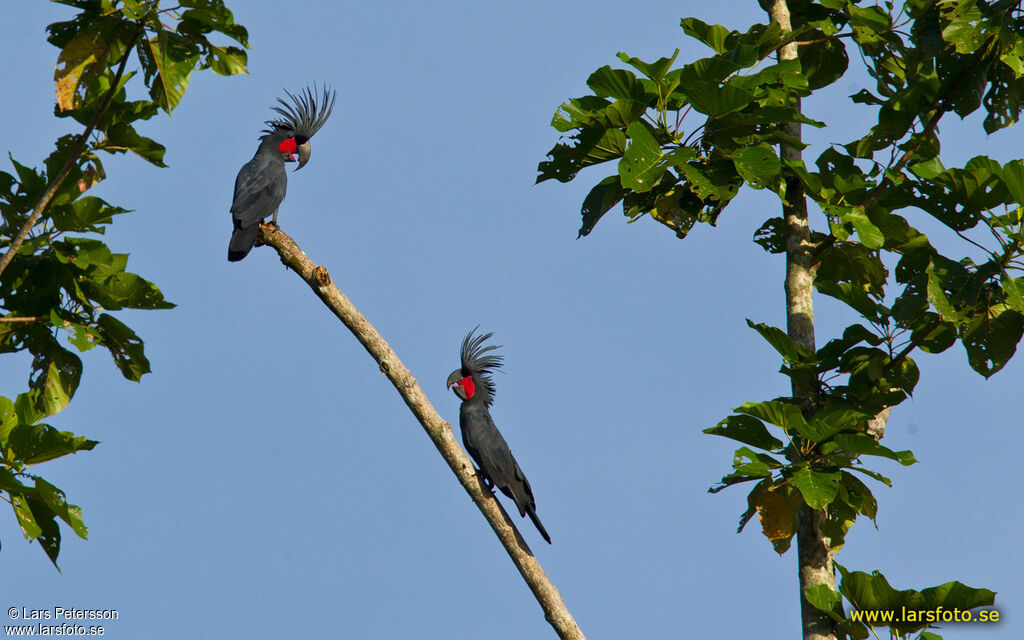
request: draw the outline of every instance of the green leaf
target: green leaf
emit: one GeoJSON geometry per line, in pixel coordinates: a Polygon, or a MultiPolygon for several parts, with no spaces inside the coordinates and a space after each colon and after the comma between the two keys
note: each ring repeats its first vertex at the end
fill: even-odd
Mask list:
{"type": "Polygon", "coordinates": [[[799,489],[809,507],[816,510],[822,509],[834,500],[838,492],[839,482],[842,476],[839,472],[828,472],[811,469],[802,469],[797,471],[790,477],[790,481],[799,489]]]}
{"type": "Polygon", "coordinates": [[[160,29],[155,36],[148,37],[140,44],[141,50],[140,57],[145,61],[151,61],[152,65],[146,68],[146,80],[152,80],[150,95],[167,113],[171,113],[183,97],[188,85],[190,74],[199,59],[199,55],[193,43],[177,34],[160,29]]]}
{"type": "Polygon", "coordinates": [[[782,428],[789,433],[797,433],[803,435],[810,430],[810,426],[806,421],[799,408],[792,404],[777,400],[754,403],[747,403],[733,410],[737,413],[751,416],[782,428]]]}
{"type": "Polygon", "coordinates": [[[841,602],[842,596],[824,583],[806,587],[803,592],[804,596],[811,605],[818,609],[827,613],[832,613],[841,602]]]}
{"type": "Polygon", "coordinates": [[[118,310],[124,308],[147,309],[168,309],[174,306],[163,298],[163,294],[154,284],[135,274],[122,271],[123,263],[113,263],[119,269],[113,273],[108,273],[108,270],[98,270],[90,272],[90,277],[79,282],[81,289],[93,300],[98,301],[103,308],[110,310],[118,310]]]}
{"type": "Polygon", "coordinates": [[[78,386],[82,372],[82,364],[77,355],[61,347],[54,341],[46,352],[36,353],[33,363],[33,375],[30,379],[30,388],[37,393],[36,407],[43,417],[56,414],[68,405],[78,386]]]}
{"type": "Polygon", "coordinates": [[[806,79],[811,90],[816,90],[832,84],[846,72],[849,62],[845,46],[838,38],[824,38],[798,48],[798,53],[802,73],[806,79]]]}
{"type": "Polygon", "coordinates": [[[954,608],[964,612],[980,606],[992,606],[995,594],[991,590],[971,588],[956,581],[918,591],[908,589],[900,591],[893,588],[879,572],[875,571],[870,574],[850,571],[835,563],[842,576],[839,588],[840,592],[859,612],[891,612],[895,614],[891,620],[878,620],[868,624],[878,627],[890,627],[894,633],[905,636],[917,631],[926,629],[944,621],[932,618],[940,608],[950,611],[954,608]],[[916,620],[910,620],[910,613],[917,613],[916,620]]]}
{"type": "Polygon", "coordinates": [[[852,408],[847,404],[840,402],[836,402],[813,415],[810,421],[811,426],[815,434],[815,440],[821,442],[834,437],[837,439],[841,436],[836,435],[841,431],[855,428],[863,424],[871,417],[863,412],[852,408]]]}
{"type": "Polygon", "coordinates": [[[125,378],[134,381],[139,381],[144,374],[150,372],[150,365],[144,354],[144,346],[142,340],[128,327],[112,316],[102,313],[97,322],[97,329],[103,344],[110,352],[125,378]]]}
{"type": "Polygon", "coordinates": [[[741,447],[734,452],[733,466],[736,472],[732,475],[747,477],[765,477],[770,476],[773,469],[783,468],[783,464],[768,455],[756,452],[746,447],[741,447]]]}
{"type": "Polygon", "coordinates": [[[877,514],[877,502],[870,489],[857,478],[853,474],[843,471],[840,483],[845,492],[845,502],[858,513],[862,514],[874,521],[877,514]]]}
{"type": "Polygon", "coordinates": [[[623,187],[642,193],[648,191],[656,185],[664,170],[660,163],[662,156],[661,150],[656,140],[642,121],[636,121],[629,125],[626,132],[630,142],[622,159],[618,165],[618,171],[623,187]]]}
{"type": "Polygon", "coordinates": [[[212,71],[220,75],[226,75],[247,74],[247,53],[242,49],[237,47],[229,46],[223,48],[211,46],[208,60],[212,71]]]}
{"type": "Polygon", "coordinates": [[[848,208],[842,216],[842,220],[851,222],[856,230],[862,244],[869,249],[878,249],[882,247],[885,241],[885,237],[881,230],[873,223],[863,209],[859,208],[848,208]]]}
{"type": "Polygon", "coordinates": [[[708,116],[717,117],[739,110],[753,102],[754,98],[753,94],[746,90],[730,84],[723,85],[706,82],[694,82],[686,86],[686,92],[691,104],[695,110],[708,116]]]}
{"type": "Polygon", "coordinates": [[[790,363],[813,362],[814,356],[812,351],[805,346],[796,343],[784,332],[780,329],[763,323],[754,323],[750,319],[746,319],[748,326],[756,331],[778,352],[790,363]]]}
{"type": "MultiPolygon", "coordinates": [[[[37,521],[29,504],[28,498],[24,493],[10,493],[11,504],[23,533],[26,539],[31,540],[37,538],[44,531],[37,521]]],[[[6,472],[6,469],[0,469],[0,471],[6,472]]]]}
{"type": "Polygon", "coordinates": [[[740,176],[753,187],[759,189],[769,187],[775,182],[781,170],[781,161],[769,145],[762,143],[742,148],[733,154],[732,159],[740,176]]]}
{"type": "Polygon", "coordinates": [[[188,31],[191,25],[193,32],[197,30],[206,33],[211,30],[220,32],[235,40],[244,47],[249,48],[247,31],[243,26],[235,24],[232,12],[224,6],[223,0],[182,0],[181,6],[191,8],[182,13],[182,24],[179,24],[179,31],[188,31]]]}
{"type": "Polygon", "coordinates": [[[35,480],[35,485],[41,499],[55,515],[66,522],[81,539],[87,539],[88,530],[84,524],[79,507],[67,504],[64,492],[38,476],[35,480]]]}
{"type": "Polygon", "coordinates": [[[629,56],[626,53],[620,52],[616,56],[624,62],[632,66],[636,69],[655,82],[660,84],[665,75],[668,71],[678,55],[679,49],[677,48],[671,57],[663,57],[652,63],[648,63],[638,58],[629,56]]]}
{"type": "Polygon", "coordinates": [[[44,417],[44,416],[37,407],[38,390],[19,394],[16,399],[14,404],[15,410],[19,424],[25,424],[29,425],[34,424],[44,417]]]}
{"type": "Polygon", "coordinates": [[[870,436],[862,433],[835,435],[834,440],[839,447],[850,453],[860,455],[873,455],[892,459],[904,466],[909,466],[917,462],[912,452],[908,450],[896,452],[882,445],[870,436]]]}
{"type": "Polygon", "coordinates": [[[957,581],[953,581],[921,590],[924,601],[924,610],[934,610],[940,607],[947,609],[957,609],[964,611],[984,606],[990,606],[994,605],[995,592],[984,588],[973,588],[957,581]]]}
{"type": "Polygon", "coordinates": [[[45,503],[37,497],[27,497],[26,502],[33,516],[40,532],[34,537],[55,567],[59,570],[57,559],[60,550],[61,534],[53,513],[45,503]]]}
{"type": "Polygon", "coordinates": [[[146,15],[149,9],[144,0],[123,0],[124,7],[123,11],[125,16],[133,20],[137,20],[146,15]]]}
{"type": "Polygon", "coordinates": [[[29,465],[41,463],[83,450],[91,450],[99,443],[83,436],[79,436],[67,431],[60,431],[51,426],[44,424],[29,425],[25,424],[20,424],[11,430],[8,439],[8,447],[14,452],[17,459],[29,465]]]}
{"type": "Polygon", "coordinates": [[[87,196],[65,205],[51,207],[51,213],[56,229],[60,231],[100,231],[99,225],[112,223],[112,216],[128,212],[128,210],[118,207],[111,206],[100,198],[87,196]]]}
{"type": "Polygon", "coordinates": [[[973,369],[987,378],[1001,370],[1013,355],[1024,332],[1024,315],[1014,310],[1007,309],[1000,311],[993,308],[983,311],[970,320],[962,341],[967,352],[970,365],[973,369]]]}
{"type": "Polygon", "coordinates": [[[852,467],[851,470],[865,475],[889,487],[892,487],[892,481],[885,476],[877,472],[860,467],[852,467]]]}
{"type": "Polygon", "coordinates": [[[781,449],[783,445],[781,441],[773,437],[761,421],[748,415],[730,415],[714,427],[706,428],[703,433],[725,437],[766,450],[774,450],[781,449]]]}
{"type": "MultiPolygon", "coordinates": [[[[559,142],[548,152],[548,160],[539,162],[537,183],[550,179],[555,179],[561,182],[570,182],[582,168],[621,157],[625,153],[627,142],[625,133],[617,128],[608,128],[603,124],[590,123],[577,125],[583,128],[570,138],[571,143],[559,142]]],[[[554,122],[558,121],[558,114],[556,114],[554,122]]]]}
{"type": "MultiPolygon", "coordinates": [[[[942,353],[956,342],[957,335],[954,323],[944,322],[932,323],[926,318],[926,323],[919,327],[915,327],[911,335],[911,340],[915,342],[921,350],[927,353],[942,353]]],[[[934,317],[935,313],[930,315],[934,317]]]]}
{"type": "Polygon", "coordinates": [[[0,448],[7,441],[10,432],[18,423],[18,419],[14,403],[8,398],[0,396],[0,448]]]}
{"type": "Polygon", "coordinates": [[[627,99],[644,101],[646,93],[643,87],[635,75],[628,71],[620,69],[614,69],[606,65],[595,71],[587,80],[588,85],[597,97],[610,97],[618,100],[627,99]]]}
{"type": "Polygon", "coordinates": [[[617,174],[606,178],[597,184],[590,192],[584,200],[581,211],[582,215],[582,223],[578,237],[582,237],[589,234],[602,216],[623,198],[626,193],[617,174]]]}
{"type": "Polygon", "coordinates": [[[754,242],[760,245],[766,252],[774,254],[785,253],[785,237],[784,233],[785,227],[784,220],[780,217],[774,217],[767,220],[754,234],[753,238],[754,242]]]}
{"type": "Polygon", "coordinates": [[[720,54],[724,53],[727,50],[726,41],[730,34],[730,31],[720,25],[709,25],[696,18],[689,17],[682,19],[681,24],[685,34],[705,44],[720,54]]]}
{"type": "Polygon", "coordinates": [[[139,135],[131,125],[126,122],[122,122],[111,126],[106,130],[107,138],[97,147],[111,152],[120,152],[131,151],[154,165],[162,168],[168,166],[162,161],[166,148],[162,145],[149,138],[139,135]]]}
{"type": "Polygon", "coordinates": [[[974,1],[969,2],[961,1],[937,3],[942,18],[946,23],[942,30],[942,36],[944,40],[954,45],[958,53],[965,54],[973,53],[983,44],[985,37],[984,31],[981,24],[983,16],[981,10],[974,1]]]}
{"type": "Polygon", "coordinates": [[[94,348],[101,340],[101,336],[91,325],[71,324],[68,330],[71,335],[68,336],[69,343],[76,347],[80,352],[84,352],[94,348]]]}

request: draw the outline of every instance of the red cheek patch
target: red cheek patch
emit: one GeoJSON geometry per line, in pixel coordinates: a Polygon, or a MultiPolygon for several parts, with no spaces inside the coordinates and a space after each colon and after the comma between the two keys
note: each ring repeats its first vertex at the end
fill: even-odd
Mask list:
{"type": "Polygon", "coordinates": [[[279,150],[281,153],[290,154],[297,152],[297,144],[294,138],[288,138],[281,142],[279,146],[279,150]]]}
{"type": "Polygon", "coordinates": [[[468,376],[459,381],[459,385],[463,388],[467,400],[473,397],[475,393],[475,384],[470,376],[468,376]]]}

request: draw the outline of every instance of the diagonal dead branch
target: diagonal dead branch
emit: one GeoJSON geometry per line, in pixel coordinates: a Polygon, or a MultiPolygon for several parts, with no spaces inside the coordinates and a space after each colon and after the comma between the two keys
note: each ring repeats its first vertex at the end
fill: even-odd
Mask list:
{"type": "Polygon", "coordinates": [[[261,223],[259,241],[274,248],[285,266],[297,273],[323,302],[353,334],[378,364],[382,372],[388,377],[473,501],[487,520],[541,606],[547,619],[562,640],[583,640],[584,636],[566,606],[557,589],[548,577],[509,517],[492,493],[480,482],[470,458],[457,443],[450,425],[441,418],[410,372],[372,325],[333,283],[326,268],[314,263],[288,235],[275,226],[261,223]]]}

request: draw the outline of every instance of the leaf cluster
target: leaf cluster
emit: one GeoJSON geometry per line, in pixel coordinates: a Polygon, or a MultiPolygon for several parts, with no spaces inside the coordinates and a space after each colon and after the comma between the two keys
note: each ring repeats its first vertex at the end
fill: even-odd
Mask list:
{"type": "Polygon", "coordinates": [[[0,491],[12,506],[26,539],[38,541],[54,565],[61,545],[57,520],[63,520],[77,535],[86,536],[79,508],[66,503],[63,492],[27,470],[29,466],[96,446],[96,442],[41,422],[63,410],[74,396],[84,371],[80,354],[99,345],[108,351],[125,379],[136,381],[151,370],[142,339],[113,313],[125,309],[155,310],[173,308],[155,284],[127,270],[128,253],[114,253],[99,237],[115,217],[129,211],[86,193],[106,176],[99,152],[132,153],[162,168],[165,146],[138,133],[135,126],[162,111],[170,113],[183,97],[192,70],[208,69],[222,75],[245,73],[246,54],[242,48],[213,43],[209,38],[217,32],[247,48],[247,33],[220,0],[183,0],[170,9],[161,9],[157,0],[62,0],[79,11],[72,19],[48,26],[48,41],[60,49],[55,72],[56,116],[75,120],[86,128],[82,134],[61,136],[40,168],[29,167],[10,157],[13,173],[0,171],[0,252],[13,252],[11,261],[0,269],[0,354],[26,352],[32,356],[26,391],[0,399],[0,491]],[[149,99],[128,101],[126,87],[137,73],[126,68],[133,59],[138,65],[149,99]],[[26,229],[25,242],[15,240],[26,229]]]}
{"type": "MultiPolygon", "coordinates": [[[[1016,124],[1024,105],[1024,19],[1017,2],[976,0],[912,0],[869,4],[853,0],[790,0],[792,31],[758,23],[742,32],[688,18],[680,23],[685,34],[711,49],[711,56],[676,67],[677,53],[650,63],[619,53],[626,69],[603,66],[587,79],[592,93],[563,103],[550,123],[562,136],[538,167],[538,181],[571,181],[590,166],[616,162],[615,172],[596,183],[582,203],[580,237],[589,234],[606,213],[619,204],[630,223],[647,214],[683,239],[698,221],[713,225],[743,185],[774,193],[785,207],[807,198],[821,213],[820,231],[812,231],[814,288],[848,306],[860,319],[816,350],[797,344],[779,328],[747,321],[783,357],[782,373],[792,379],[795,396],[744,404],[707,432],[738,441],[731,472],[712,491],[743,482],[754,482],[739,529],[757,514],[766,536],[780,554],[790,547],[799,511],[809,508],[826,514],[822,529],[837,550],[858,515],[874,520],[878,503],[859,475],[892,484],[865,462],[884,457],[908,466],[915,461],[911,451],[893,451],[879,443],[889,409],[910,396],[919,378],[914,352],[939,353],[960,342],[973,369],[988,378],[1007,364],[1024,334],[1024,213],[1024,161],[1000,163],[981,155],[954,169],[942,164],[939,121],[951,112],[962,119],[982,109],[986,134],[1016,124]],[[873,111],[876,123],[853,141],[824,149],[810,164],[775,152],[776,145],[805,150],[797,134],[801,125],[823,127],[829,124],[804,115],[813,93],[844,76],[851,60],[861,60],[873,84],[849,97],[855,106],[873,111]],[[909,222],[929,215],[949,237],[936,244],[909,222]],[[796,60],[777,60],[777,51],[796,43],[796,60]],[[936,248],[949,240],[963,252],[949,257],[936,248]]],[[[771,217],[753,235],[768,253],[786,253],[787,231],[782,217],[771,217]]]]}
{"type": "MultiPolygon", "coordinates": [[[[995,593],[987,589],[970,587],[958,581],[952,581],[918,591],[913,589],[897,590],[890,585],[885,576],[877,571],[870,572],[852,571],[835,562],[841,577],[838,591],[834,591],[826,585],[815,585],[804,590],[807,601],[813,606],[831,617],[836,624],[839,636],[855,640],[865,640],[870,637],[879,637],[875,629],[888,628],[892,638],[905,639],[917,632],[919,640],[941,640],[941,636],[929,630],[940,627],[941,618],[933,619],[945,612],[966,612],[981,607],[991,607],[994,603],[995,593]],[[863,615],[840,616],[840,601],[845,598],[859,614],[889,614],[892,620],[886,621],[879,616],[873,621],[863,615]]],[[[975,620],[979,616],[971,614],[975,620]]]]}

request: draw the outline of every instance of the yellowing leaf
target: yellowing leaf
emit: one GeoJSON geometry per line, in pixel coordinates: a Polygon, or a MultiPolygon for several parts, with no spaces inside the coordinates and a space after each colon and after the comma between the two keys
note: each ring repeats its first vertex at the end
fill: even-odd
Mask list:
{"type": "Polygon", "coordinates": [[[54,74],[57,101],[60,109],[66,111],[75,108],[80,86],[99,73],[101,67],[99,63],[106,53],[107,44],[97,33],[83,32],[75,36],[60,52],[54,74]]]}
{"type": "Polygon", "coordinates": [[[803,501],[798,493],[785,486],[762,485],[749,498],[755,503],[763,534],[774,543],[780,540],[789,540],[796,533],[796,513],[803,501]]]}

